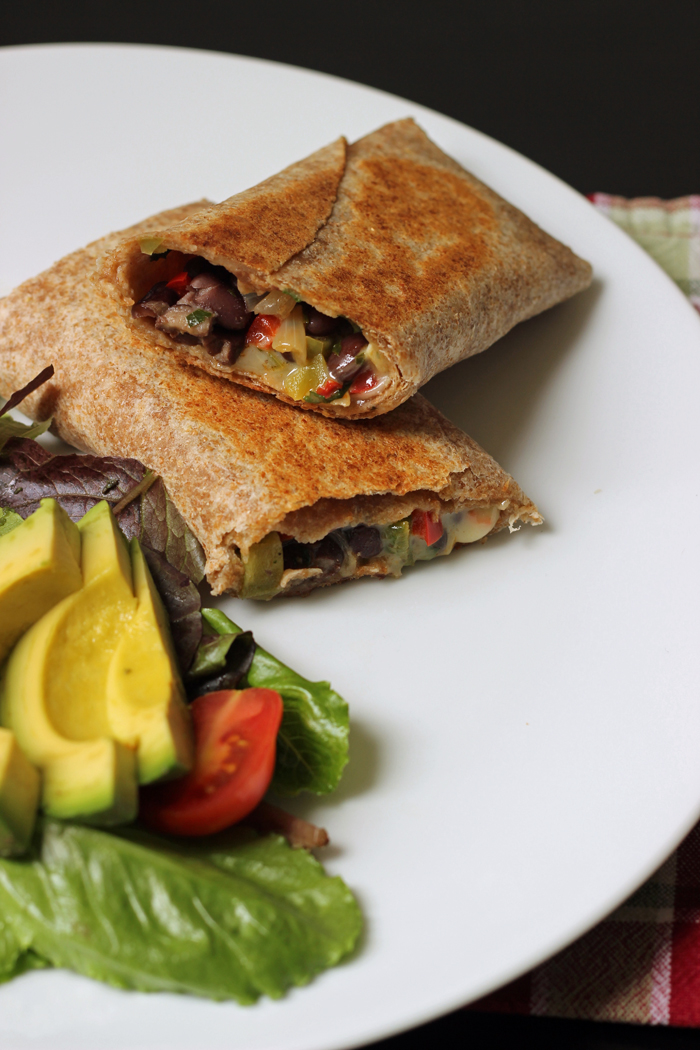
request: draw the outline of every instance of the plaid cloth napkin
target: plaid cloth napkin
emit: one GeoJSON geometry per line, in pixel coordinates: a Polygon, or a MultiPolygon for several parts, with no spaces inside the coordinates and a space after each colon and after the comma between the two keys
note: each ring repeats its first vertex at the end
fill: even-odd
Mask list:
{"type": "Polygon", "coordinates": [[[640,244],[673,279],[688,297],[696,309],[700,312],[700,196],[695,195],[664,202],[656,198],[639,198],[630,200],[596,192],[589,197],[596,207],[614,221],[640,244]]]}
{"type": "MultiPolygon", "coordinates": [[[[470,1006],[470,1010],[649,1024],[700,1027],[700,823],[665,863],[625,904],[578,941],[521,978],[470,1006]]],[[[665,202],[655,198],[626,199],[598,193],[590,196],[591,202],[631,235],[668,272],[700,313],[700,196],[691,196],[665,202]]]]}

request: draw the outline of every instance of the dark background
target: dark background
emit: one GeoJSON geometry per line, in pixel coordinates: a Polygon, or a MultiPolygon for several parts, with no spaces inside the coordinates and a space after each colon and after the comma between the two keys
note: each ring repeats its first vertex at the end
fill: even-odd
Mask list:
{"type": "Polygon", "coordinates": [[[482,131],[526,154],[583,192],[606,191],[628,196],[649,195],[672,197],[700,191],[699,105],[700,99],[700,2],[696,0],[513,0],[422,0],[284,0],[203,0],[72,0],[0,0],[0,45],[79,41],[133,42],[185,46],[238,53],[303,66],[365,83],[439,110],[482,131]]]}
{"type": "MultiPolygon", "coordinates": [[[[439,110],[490,135],[529,156],[583,192],[603,191],[628,196],[679,196],[700,191],[700,0],[460,0],[456,2],[399,0],[294,0],[241,3],[237,0],[116,0],[60,2],[0,0],[0,45],[84,41],[166,44],[238,53],[298,65],[362,82],[439,110]]],[[[700,1049],[700,1032],[492,1015],[462,1012],[376,1045],[384,1050],[416,1050],[473,1046],[479,1050],[509,1050],[529,1044],[547,1050],[615,1050],[622,1048],[700,1049]]],[[[157,105],[168,105],[167,92],[162,100],[144,102],[144,112],[133,117],[152,120],[157,131],[157,105]]],[[[12,144],[4,143],[6,163],[12,144]]]]}

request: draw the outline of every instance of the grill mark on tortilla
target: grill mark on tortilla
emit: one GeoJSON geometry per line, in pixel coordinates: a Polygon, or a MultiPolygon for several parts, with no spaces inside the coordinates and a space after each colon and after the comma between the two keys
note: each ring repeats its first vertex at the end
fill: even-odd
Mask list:
{"type": "Polygon", "coordinates": [[[445,288],[454,285],[456,278],[489,266],[494,251],[486,235],[495,228],[494,210],[488,202],[479,198],[465,180],[449,172],[395,157],[362,160],[357,166],[358,181],[311,246],[299,254],[285,269],[291,280],[294,270],[313,266],[314,276],[304,285],[323,295],[321,286],[341,289],[345,314],[374,328],[381,325],[390,314],[392,325],[406,326],[426,302],[444,293],[445,288]],[[343,252],[334,251],[336,241],[343,241],[343,252]]]}

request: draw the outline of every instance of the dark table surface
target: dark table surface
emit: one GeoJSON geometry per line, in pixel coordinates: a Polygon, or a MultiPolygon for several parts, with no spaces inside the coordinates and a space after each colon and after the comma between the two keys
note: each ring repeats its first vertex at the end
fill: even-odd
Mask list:
{"type": "MultiPolygon", "coordinates": [[[[27,0],[0,4],[0,45],[84,41],[165,44],[231,52],[284,62],[338,75],[400,95],[454,117],[521,151],[583,192],[603,191],[629,196],[671,197],[700,192],[700,0],[466,0],[422,2],[387,0],[266,2],[158,0],[27,0]]],[[[687,1050],[700,1046],[700,1032],[563,1020],[459,1012],[375,1045],[383,1050],[414,1050],[435,1045],[498,1050],[530,1043],[546,1050],[612,1050],[616,1048],[687,1050]]]]}

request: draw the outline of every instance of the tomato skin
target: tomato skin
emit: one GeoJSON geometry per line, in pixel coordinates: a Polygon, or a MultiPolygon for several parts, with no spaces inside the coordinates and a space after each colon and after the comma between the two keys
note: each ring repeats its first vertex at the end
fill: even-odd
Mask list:
{"type": "Polygon", "coordinates": [[[189,274],[184,270],[176,275],[167,282],[166,287],[174,289],[181,298],[184,295],[190,282],[189,274]]]}
{"type": "Polygon", "coordinates": [[[441,520],[432,514],[428,512],[416,509],[412,512],[411,519],[411,530],[412,534],[420,536],[424,539],[429,547],[442,537],[444,530],[441,520]]]}
{"type": "Polygon", "coordinates": [[[149,786],[141,790],[139,815],[147,826],[157,831],[184,836],[202,836],[216,833],[243,819],[260,802],[268,787],[274,771],[277,735],[283,712],[282,700],[278,692],[262,688],[251,688],[243,690],[227,690],[208,694],[196,699],[191,706],[195,738],[195,758],[193,770],[182,778],[149,786]]]}
{"type": "Polygon", "coordinates": [[[372,389],[377,383],[377,377],[375,372],[371,369],[365,369],[357,375],[349,389],[350,394],[357,394],[364,393],[372,389]]]}
{"type": "Polygon", "coordinates": [[[261,315],[256,316],[249,328],[246,334],[246,344],[256,346],[263,349],[267,349],[271,347],[272,341],[280,326],[281,322],[279,318],[273,315],[261,315]]]}

